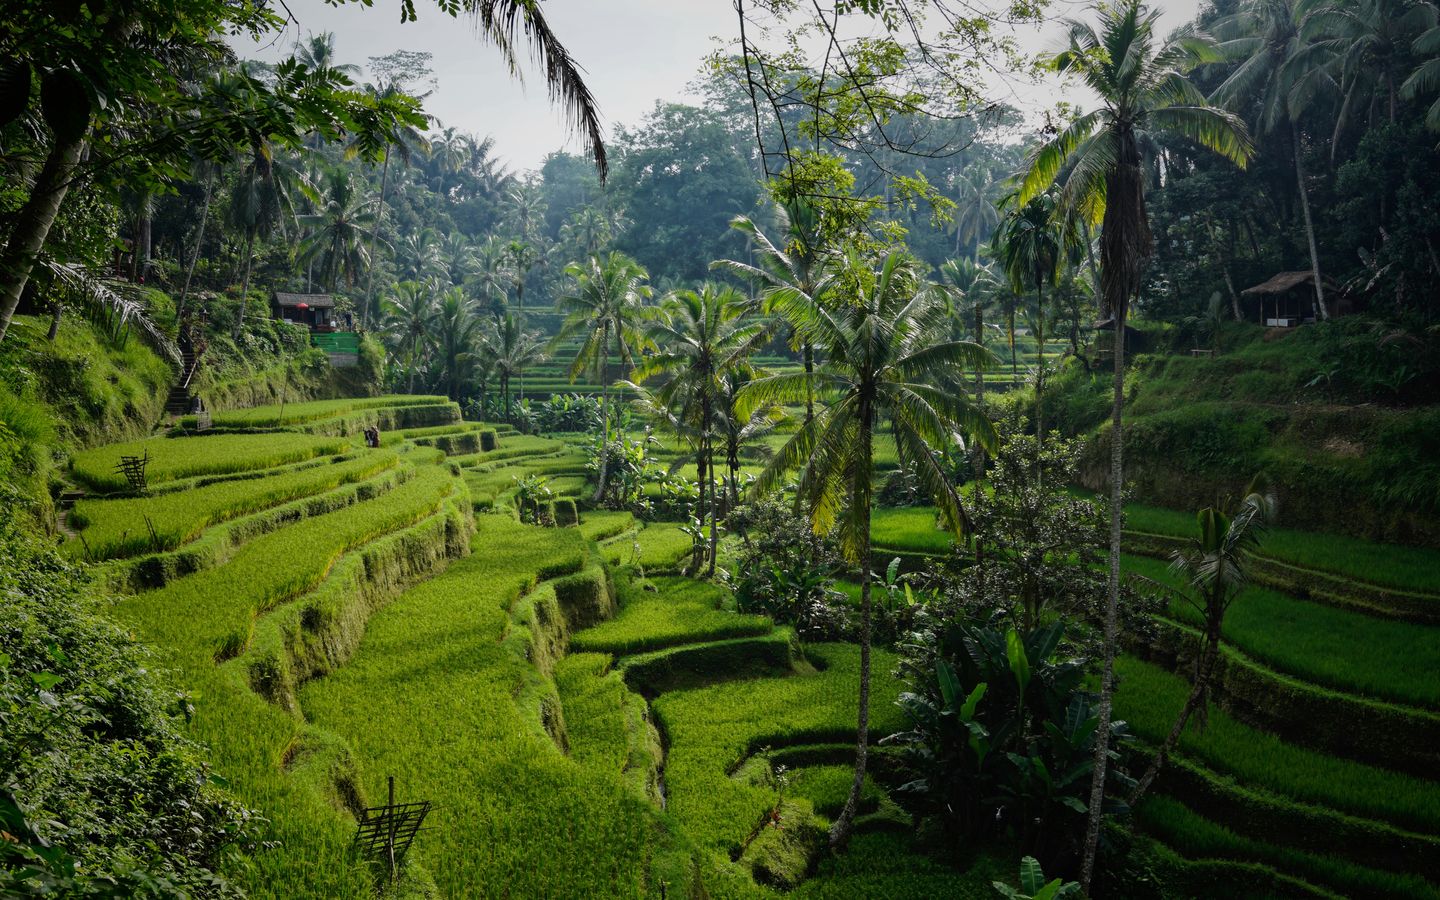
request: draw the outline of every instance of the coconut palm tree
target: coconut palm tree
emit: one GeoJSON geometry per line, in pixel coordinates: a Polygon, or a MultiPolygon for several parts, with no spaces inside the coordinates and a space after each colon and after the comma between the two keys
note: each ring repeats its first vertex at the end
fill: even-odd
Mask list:
{"type": "Polygon", "coordinates": [[[366,229],[373,224],[376,214],[371,207],[370,199],[361,192],[353,175],[343,170],[335,169],[326,174],[324,191],[317,212],[298,217],[300,224],[309,230],[309,236],[300,243],[299,251],[301,260],[317,260],[320,264],[320,279],[333,292],[343,283],[351,287],[370,261],[365,245],[366,229]]]}
{"type": "MultiPolygon", "coordinates": [[[[398,124],[384,136],[384,148],[382,160],[380,190],[376,200],[376,211],[371,230],[368,254],[371,262],[362,321],[368,321],[371,309],[375,305],[374,280],[376,258],[375,254],[380,228],[385,216],[391,156],[394,151],[407,166],[415,153],[428,154],[429,144],[420,132],[409,125],[398,124]]],[[[401,87],[393,83],[366,86],[380,103],[404,93],[401,87]]],[[[355,152],[356,148],[352,145],[346,152],[355,152]]]]}
{"type": "Polygon", "coordinates": [[[1321,58],[1327,60],[1329,73],[1337,82],[1342,98],[1332,138],[1331,159],[1335,157],[1335,147],[1354,113],[1364,108],[1372,121],[1376,117],[1376,108],[1383,104],[1389,122],[1394,123],[1398,115],[1401,83],[1406,73],[1402,67],[1410,58],[1410,50],[1416,38],[1440,22],[1440,9],[1431,3],[1406,0],[1331,0],[1313,5],[1304,17],[1302,35],[1321,58]]]}
{"type": "MultiPolygon", "coordinates": [[[[1401,96],[1406,99],[1415,99],[1424,95],[1440,94],[1440,25],[1428,29],[1416,38],[1411,49],[1416,55],[1424,60],[1409,75],[1401,87],[1401,96]]],[[[1431,130],[1440,131],[1440,95],[1427,108],[1426,123],[1431,130]]]]}
{"type": "MultiPolygon", "coordinates": [[[[994,240],[998,261],[1013,290],[1019,294],[1033,288],[1036,294],[1036,305],[1027,311],[1026,318],[1037,346],[1037,366],[1035,388],[1037,443],[1044,440],[1043,401],[1045,366],[1045,337],[1049,316],[1045,300],[1045,285],[1055,285],[1065,261],[1078,247],[1079,237],[1073,218],[1060,209],[1056,189],[1052,188],[1020,204],[1007,201],[1008,212],[994,240]]],[[[1012,357],[1013,361],[1013,316],[1012,312],[1012,357]]]]}
{"type": "MultiPolygon", "coordinates": [[[[557,299],[557,308],[567,315],[554,340],[555,344],[577,336],[584,338],[568,373],[572,382],[588,369],[601,387],[602,443],[608,441],[610,418],[608,361],[612,346],[626,368],[633,368],[640,335],[638,331],[644,300],[651,295],[647,271],[630,257],[613,250],[607,257],[592,256],[582,263],[572,263],[563,270],[573,282],[572,289],[557,299]]],[[[606,488],[608,453],[602,448],[598,483],[594,501],[599,502],[606,488]]]]}
{"type": "Polygon", "coordinates": [[[429,140],[430,148],[429,161],[435,172],[435,190],[443,198],[448,197],[445,186],[446,177],[461,172],[469,155],[469,138],[455,128],[447,126],[437,135],[429,140]]]}
{"type": "Polygon", "coordinates": [[[697,472],[700,489],[698,508],[702,526],[708,510],[710,525],[707,575],[714,576],[718,539],[718,503],[716,495],[715,442],[723,427],[724,411],[722,398],[725,377],[769,336],[765,324],[746,320],[755,305],[735,289],[706,283],[697,290],[681,290],[666,297],[658,315],[648,329],[648,338],[657,348],[630,377],[638,383],[658,376],[666,379],[654,393],[657,401],[675,412],[679,421],[691,424],[697,437],[697,472]]]}
{"type": "Polygon", "coordinates": [[[332,32],[308,33],[303,41],[297,40],[294,50],[294,58],[299,62],[316,71],[339,73],[351,78],[359,76],[360,69],[356,65],[338,63],[336,53],[336,35],[332,32]]]}
{"type": "MultiPolygon", "coordinates": [[[[750,217],[741,215],[732,220],[731,226],[745,236],[756,259],[756,265],[729,259],[711,263],[711,268],[729,272],[759,286],[763,297],[770,298],[781,292],[796,291],[818,301],[817,288],[822,279],[823,267],[830,255],[823,236],[821,216],[816,207],[803,199],[797,198],[776,207],[779,242],[766,235],[750,217]]],[[[799,332],[795,332],[792,344],[801,351],[803,367],[807,378],[813,374],[815,363],[814,347],[799,332]]],[[[811,390],[805,398],[807,424],[814,416],[814,396],[811,390]]]]}
{"type": "Polygon", "coordinates": [[[507,289],[514,281],[510,268],[510,260],[507,244],[499,238],[492,235],[475,248],[467,284],[474,295],[478,297],[480,306],[497,318],[505,311],[505,301],[507,289]]]}
{"type": "Polygon", "coordinates": [[[1211,506],[1197,513],[1199,535],[1187,549],[1174,551],[1171,569],[1185,580],[1187,591],[1165,591],[1192,605],[1205,621],[1191,690],[1173,726],[1126,801],[1133,807],[1149,788],[1180,738],[1190,717],[1205,704],[1214,674],[1214,664],[1220,650],[1224,618],[1229,608],[1250,583],[1249,564],[1273,515],[1276,498],[1257,483],[1253,483],[1236,510],[1229,514],[1211,506]]]}
{"type": "Polygon", "coordinates": [[[244,237],[244,261],[239,313],[234,328],[237,339],[243,327],[253,262],[255,241],[267,239],[276,229],[284,231],[284,219],[294,218],[294,195],[302,190],[310,190],[293,167],[277,156],[269,144],[257,143],[251,147],[246,163],[237,175],[230,195],[227,213],[229,224],[244,237]]]}
{"type": "Polygon", "coordinates": [[[525,369],[543,362],[547,358],[546,345],[537,332],[525,331],[518,316],[507,312],[500,320],[487,342],[492,355],[494,372],[500,383],[507,418],[511,416],[512,408],[510,386],[512,378],[523,375],[525,369]]]}
{"type": "Polygon", "coordinates": [[[434,303],[433,293],[430,287],[420,282],[407,281],[395,284],[394,295],[386,304],[385,327],[395,341],[397,346],[405,349],[407,364],[407,391],[413,395],[415,389],[415,378],[419,365],[421,348],[430,342],[438,313],[434,303]]]}
{"type": "Polygon", "coordinates": [[[474,346],[481,332],[484,320],[475,314],[470,301],[460,287],[451,287],[440,296],[434,315],[434,341],[446,383],[448,396],[453,400],[461,399],[474,346]]]}
{"type": "Polygon", "coordinates": [[[1288,132],[1317,299],[1319,318],[1328,318],[1315,233],[1304,166],[1304,142],[1299,120],[1313,99],[1333,82],[1324,65],[1325,60],[1301,34],[1306,7],[1304,0],[1248,0],[1237,12],[1216,23],[1215,34],[1222,39],[1217,48],[1224,58],[1241,63],[1212,94],[1211,101],[1251,117],[1256,134],[1265,135],[1288,132]]]}
{"type": "MultiPolygon", "coordinates": [[[[805,338],[823,351],[823,361],[812,376],[816,391],[827,400],[777,453],[753,485],[758,494],[779,489],[792,470],[799,468],[798,492],[819,535],[836,528],[845,557],[860,570],[860,675],[855,774],[849,798],[831,830],[831,846],[841,847],[848,841],[866,771],[869,734],[871,603],[871,512],[875,473],[873,446],[875,434],[887,420],[903,466],[911,466],[957,537],[968,524],[959,496],[935,456],[961,433],[992,447],[996,432],[983,414],[964,394],[937,387],[936,383],[988,364],[994,357],[971,342],[936,340],[934,336],[943,327],[944,301],[933,291],[925,289],[911,258],[892,252],[883,258],[877,271],[852,251],[810,292],[782,287],[771,296],[771,305],[805,338]],[[855,292],[830,307],[814,298],[843,284],[855,292]]],[[[801,372],[757,378],[745,391],[742,415],[765,404],[795,402],[808,395],[813,380],[801,372]]]]}
{"type": "Polygon", "coordinates": [[[524,313],[524,294],[525,282],[530,272],[541,260],[540,253],[534,245],[522,240],[510,240],[506,246],[506,253],[508,260],[508,269],[515,294],[515,313],[523,319],[524,313]]]}
{"type": "Polygon", "coordinates": [[[1197,63],[1219,59],[1213,43],[1189,31],[1156,47],[1156,14],[1138,0],[1096,6],[1100,27],[1069,21],[1069,46],[1052,58],[1054,69],[1075,74],[1100,97],[1101,107],[1080,116],[1034,151],[1015,200],[1025,204],[1059,181],[1059,200],[1066,211],[1101,220],[1100,299],[1114,326],[1110,488],[1111,514],[1109,585],[1104,624],[1104,657],[1088,825],[1081,869],[1081,888],[1089,890],[1098,842],[1108,764],[1120,576],[1120,549],[1123,508],[1123,420],[1125,329],[1130,300],[1139,289],[1142,268],[1153,249],[1145,201],[1145,176],[1140,148],[1141,138],[1150,133],[1168,133],[1193,140],[1243,167],[1253,150],[1244,125],[1234,114],[1210,105],[1184,74],[1197,63]]]}
{"type": "Polygon", "coordinates": [[[956,175],[957,204],[949,226],[955,233],[955,253],[958,258],[963,241],[972,245],[972,258],[978,262],[980,249],[985,238],[999,223],[999,215],[996,204],[998,200],[995,181],[987,171],[974,171],[956,175]]]}

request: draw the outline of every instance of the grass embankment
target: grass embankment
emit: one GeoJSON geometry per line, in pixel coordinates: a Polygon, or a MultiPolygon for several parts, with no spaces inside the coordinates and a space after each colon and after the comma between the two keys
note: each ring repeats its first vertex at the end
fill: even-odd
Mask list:
{"type": "Polygon", "coordinates": [[[126,491],[130,488],[125,476],[116,470],[122,456],[150,457],[146,472],[148,484],[157,484],[197,476],[228,474],[266,469],[342,452],[350,447],[351,440],[344,438],[298,435],[243,434],[239,435],[215,435],[197,439],[156,438],[100,447],[78,453],[71,457],[71,472],[89,487],[102,492],[126,491]]]}
{"type": "Polygon", "coordinates": [[[639,565],[649,570],[667,571],[675,569],[688,560],[693,547],[690,535],[684,532],[679,523],[649,522],[632,534],[622,534],[606,541],[601,547],[606,559],[611,565],[639,565]]]}
{"type": "Polygon", "coordinates": [[[354,458],[308,463],[293,470],[264,475],[256,479],[235,480],[141,497],[104,500],[80,500],[69,518],[72,526],[82,530],[83,541],[76,540],[67,545],[71,552],[98,561],[172,549],[190,541],[212,525],[365,479],[396,465],[397,459],[392,451],[363,451],[354,458]]]}
{"type": "MultiPolygon", "coordinates": [[[[1313,803],[1356,816],[1394,823],[1406,829],[1440,835],[1440,784],[1308,750],[1238,722],[1220,709],[1211,707],[1206,729],[1187,728],[1179,747],[1184,754],[1247,784],[1304,802],[1313,803]]],[[[1167,733],[1190,688],[1185,678],[1132,658],[1122,657],[1116,662],[1122,683],[1116,695],[1117,711],[1140,736],[1156,742],[1167,733]]]]}
{"type": "MultiPolygon", "coordinates": [[[[1224,637],[1248,655],[1276,669],[1341,691],[1430,708],[1440,708],[1440,627],[1382,619],[1347,610],[1305,602],[1265,588],[1251,587],[1231,606],[1224,623],[1224,637]]],[[[1125,556],[1125,570],[1174,586],[1180,582],[1164,562],[1144,557],[1125,556]]],[[[1181,601],[1171,605],[1170,614],[1192,625],[1201,624],[1198,612],[1181,601]]]]}
{"type": "Polygon", "coordinates": [[[658,592],[641,593],[629,601],[615,618],[577,634],[570,645],[576,652],[597,652],[621,655],[644,652],[686,642],[722,640],[770,633],[773,627],[768,617],[738,614],[722,608],[724,593],[706,583],[678,578],[657,578],[658,592]]]}
{"type": "MultiPolygon", "coordinates": [[[[221,412],[212,414],[212,422],[215,427],[234,428],[275,428],[310,423],[351,413],[388,407],[443,405],[451,403],[446,397],[425,395],[386,395],[377,397],[323,400],[286,404],[283,409],[277,404],[221,412]]],[[[193,428],[195,424],[193,415],[181,419],[182,427],[193,428]]]]}
{"type": "MultiPolygon", "coordinates": [[[[1415,592],[1440,594],[1440,551],[1367,541],[1356,538],[1272,526],[1265,533],[1261,556],[1292,565],[1337,575],[1360,582],[1415,592]]],[[[1197,527],[1194,513],[1132,502],[1126,506],[1127,529],[1137,532],[1189,539],[1195,535],[1197,527]]]]}
{"type": "Polygon", "coordinates": [[[368,789],[376,796],[392,773],[406,798],[427,798],[438,805],[429,829],[417,838],[416,849],[446,897],[482,893],[513,896],[623,896],[643,894],[655,820],[647,802],[628,788],[615,763],[620,750],[578,721],[573,726],[581,752],[567,758],[547,731],[539,704],[530,709],[517,702],[517,692],[540,677],[532,663],[506,638],[513,627],[511,607],[543,570],[567,559],[578,568],[584,552],[576,530],[533,528],[496,516],[481,516],[473,554],[430,581],[412,589],[372,618],[358,653],[348,666],[304,689],[301,702],[311,720],[345,737],[356,750],[368,789]]]}

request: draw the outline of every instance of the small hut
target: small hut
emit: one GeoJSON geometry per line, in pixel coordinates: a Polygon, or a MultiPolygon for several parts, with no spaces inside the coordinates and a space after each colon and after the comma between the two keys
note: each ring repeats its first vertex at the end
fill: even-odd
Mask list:
{"type": "Polygon", "coordinates": [[[306,294],[274,292],[271,307],[273,316],[288,323],[307,326],[312,332],[333,332],[338,330],[334,297],[329,294],[306,294]]]}
{"type": "MultiPolygon", "coordinates": [[[[1263,326],[1275,328],[1292,328],[1304,324],[1312,324],[1316,319],[1318,301],[1314,273],[1310,271],[1280,272],[1263,283],[1243,290],[1241,294],[1244,299],[1247,317],[1253,316],[1263,326]]],[[[1327,278],[1323,282],[1326,291],[1334,293],[1337,287],[1327,278]]]]}

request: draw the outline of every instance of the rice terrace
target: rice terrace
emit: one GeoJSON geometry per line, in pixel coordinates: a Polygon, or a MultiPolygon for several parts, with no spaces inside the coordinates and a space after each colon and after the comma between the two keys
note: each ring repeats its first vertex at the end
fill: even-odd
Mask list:
{"type": "Polygon", "coordinates": [[[1440,5],[1433,0],[671,0],[9,0],[0,15],[0,897],[209,898],[1122,898],[1440,898],[1440,5]]]}

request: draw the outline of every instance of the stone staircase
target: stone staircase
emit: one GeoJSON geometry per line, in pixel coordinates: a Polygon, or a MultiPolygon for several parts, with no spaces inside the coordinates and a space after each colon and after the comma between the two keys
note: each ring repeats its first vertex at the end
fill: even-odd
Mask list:
{"type": "Polygon", "coordinates": [[[195,411],[195,399],[191,391],[191,386],[198,367],[198,360],[191,348],[187,347],[182,349],[182,362],[179,380],[172,386],[167,397],[165,410],[168,415],[179,416],[188,414],[195,411]]]}

